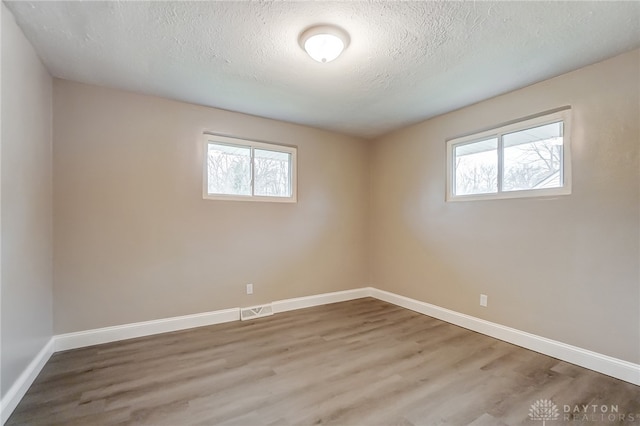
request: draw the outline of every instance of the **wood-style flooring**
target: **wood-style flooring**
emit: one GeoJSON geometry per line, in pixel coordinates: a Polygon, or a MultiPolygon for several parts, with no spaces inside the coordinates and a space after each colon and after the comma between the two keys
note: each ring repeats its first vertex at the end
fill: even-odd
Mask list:
{"type": "Polygon", "coordinates": [[[558,408],[558,419],[545,421],[547,426],[565,425],[640,424],[640,387],[377,300],[368,298],[289,312],[246,322],[234,322],[101,345],[54,354],[9,419],[7,425],[253,425],[305,425],[326,424],[349,425],[542,425],[543,421],[529,418],[531,405],[540,400],[551,400],[558,408]],[[566,419],[565,404],[573,410],[588,404],[587,412],[572,413],[566,419]],[[613,422],[610,416],[612,409],[618,409],[613,422]]]}

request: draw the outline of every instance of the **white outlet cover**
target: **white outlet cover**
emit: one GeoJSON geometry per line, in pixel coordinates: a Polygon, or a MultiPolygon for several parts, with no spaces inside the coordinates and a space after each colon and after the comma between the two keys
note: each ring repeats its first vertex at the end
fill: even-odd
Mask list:
{"type": "Polygon", "coordinates": [[[480,297],[480,305],[484,307],[487,307],[488,298],[487,295],[481,294],[480,297]]]}
{"type": "Polygon", "coordinates": [[[253,294],[253,284],[247,284],[246,287],[246,294],[253,294]]]}

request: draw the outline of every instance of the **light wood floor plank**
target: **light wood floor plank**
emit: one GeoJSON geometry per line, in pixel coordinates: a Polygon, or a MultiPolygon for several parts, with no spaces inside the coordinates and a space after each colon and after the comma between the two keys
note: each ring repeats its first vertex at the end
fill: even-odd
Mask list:
{"type": "MultiPolygon", "coordinates": [[[[563,421],[563,405],[617,405],[621,413],[634,415],[640,425],[640,387],[636,386],[380,301],[369,298],[289,312],[247,322],[235,322],[106,344],[54,354],[9,419],[6,425],[180,425],[275,426],[329,424],[334,425],[397,425],[401,426],[438,425],[540,425],[528,418],[530,406],[538,399],[551,399],[559,408],[561,418],[553,424],[599,424],[563,421]]],[[[623,421],[609,422],[605,424],[631,424],[623,421]]]]}

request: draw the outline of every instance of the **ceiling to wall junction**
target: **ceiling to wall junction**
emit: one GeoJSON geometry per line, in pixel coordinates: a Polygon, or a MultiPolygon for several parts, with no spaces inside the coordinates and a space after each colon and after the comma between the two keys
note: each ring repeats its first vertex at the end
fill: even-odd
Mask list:
{"type": "Polygon", "coordinates": [[[401,127],[585,66],[640,46],[640,3],[636,2],[308,2],[134,2],[118,1],[96,2],[5,2],[53,76],[61,78],[165,97],[178,100],[297,123],[370,139],[401,127]],[[351,37],[350,45],[336,61],[322,65],[308,57],[297,42],[302,30],[319,23],[332,23],[345,29],[351,37]]]}

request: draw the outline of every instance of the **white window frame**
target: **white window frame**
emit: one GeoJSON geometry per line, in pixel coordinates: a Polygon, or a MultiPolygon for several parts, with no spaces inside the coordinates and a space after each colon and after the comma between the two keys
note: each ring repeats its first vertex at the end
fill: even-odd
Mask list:
{"type": "Polygon", "coordinates": [[[287,203],[297,203],[297,147],[276,144],[207,133],[203,134],[203,198],[209,200],[244,201],[274,202],[287,203]],[[208,189],[208,147],[209,143],[250,148],[251,152],[250,161],[251,178],[250,186],[252,194],[248,195],[222,194],[209,194],[208,189]],[[254,149],[260,149],[290,154],[290,173],[291,195],[288,197],[264,196],[253,195],[254,187],[254,149]]]}
{"type": "Polygon", "coordinates": [[[465,136],[451,139],[446,141],[446,201],[470,201],[538,197],[550,197],[571,194],[571,109],[567,108],[558,111],[520,120],[515,122],[465,136]],[[563,121],[563,158],[561,171],[563,186],[556,188],[545,188],[524,190],[502,191],[503,161],[503,135],[536,127],[563,121]],[[481,141],[491,138],[497,138],[498,142],[497,192],[480,194],[456,195],[454,191],[455,187],[455,147],[481,141]]]}

